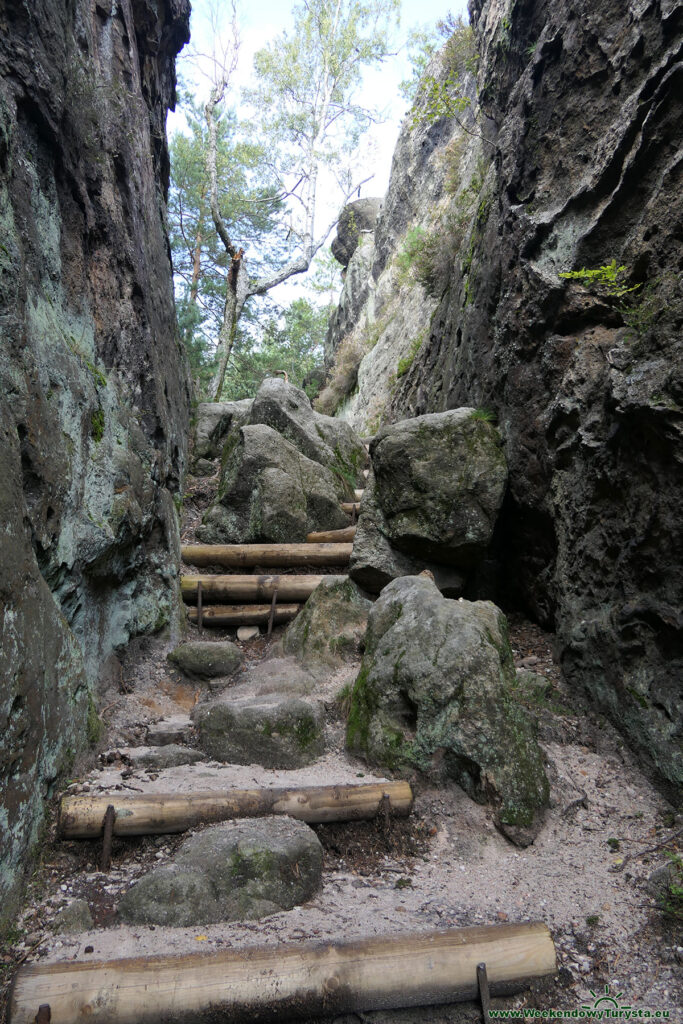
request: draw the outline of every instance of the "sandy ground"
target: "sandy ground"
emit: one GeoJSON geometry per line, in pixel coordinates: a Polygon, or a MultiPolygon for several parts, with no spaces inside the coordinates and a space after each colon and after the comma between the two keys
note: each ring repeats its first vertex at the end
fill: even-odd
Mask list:
{"type": "MultiPolygon", "coordinates": [[[[671,805],[647,782],[613,728],[565,690],[552,660],[549,637],[527,622],[512,620],[512,640],[518,666],[544,673],[555,684],[551,698],[535,708],[552,789],[552,804],[538,839],[528,849],[515,849],[495,828],[490,810],[471,801],[456,785],[438,790],[419,777],[413,780],[417,800],[412,818],[383,829],[376,823],[328,827],[318,830],[326,850],[323,886],[314,900],[301,907],[254,922],[213,925],[203,928],[130,927],[116,923],[117,897],[151,865],[167,861],[183,837],[165,836],[115,840],[113,866],[105,876],[96,870],[100,848],[97,842],[58,842],[52,825],[42,862],[31,883],[28,903],[18,923],[19,940],[4,955],[5,963],[58,961],[190,952],[307,939],[336,939],[485,923],[544,920],[556,943],[559,971],[557,979],[507,1001],[506,1006],[570,1009],[592,1004],[607,984],[622,1005],[671,1011],[670,1020],[682,1019],[681,934],[661,913],[646,886],[648,875],[665,860],[663,844],[682,826],[671,805]],[[87,899],[97,927],[83,934],[59,934],[51,925],[60,909],[76,898],[87,899]]],[[[245,786],[372,781],[382,778],[343,752],[343,711],[336,694],[357,673],[355,664],[325,675],[316,694],[326,707],[329,754],[307,769],[284,772],[206,762],[166,770],[132,770],[126,762],[126,749],[143,741],[150,722],[186,714],[205,689],[183,678],[165,659],[170,642],[158,639],[137,641],[109,671],[101,703],[108,730],[100,759],[70,784],[69,792],[100,791],[162,792],[245,786]]],[[[461,1010],[455,1008],[394,1016],[396,1020],[457,1021],[461,1010]]],[[[242,646],[253,663],[272,653],[272,645],[262,638],[242,646]]],[[[362,1015],[351,1019],[388,1020],[387,1016],[362,1015]]]]}

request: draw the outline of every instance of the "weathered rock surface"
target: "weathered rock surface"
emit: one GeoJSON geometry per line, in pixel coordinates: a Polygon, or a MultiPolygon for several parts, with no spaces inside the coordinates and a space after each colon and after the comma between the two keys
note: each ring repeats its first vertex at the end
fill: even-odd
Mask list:
{"type": "Polygon", "coordinates": [[[192,641],[180,645],[168,654],[168,659],[180,668],[183,673],[192,677],[211,679],[216,677],[231,676],[238,671],[244,661],[244,655],[240,648],[230,641],[192,641]]]}
{"type": "Polygon", "coordinates": [[[169,745],[180,744],[190,740],[192,733],[192,724],[188,715],[175,715],[159,721],[148,726],[146,738],[148,745],[161,747],[169,745]]]}
{"type": "Polygon", "coordinates": [[[342,212],[337,225],[337,233],[331,244],[331,250],[337,260],[343,267],[347,267],[359,243],[362,233],[373,233],[382,203],[382,198],[369,198],[356,199],[347,205],[342,212]]]}
{"type": "Polygon", "coordinates": [[[53,927],[57,933],[70,934],[86,931],[93,927],[93,919],[87,901],[82,899],[75,899],[60,911],[54,918],[53,927]]]}
{"type": "Polygon", "coordinates": [[[176,594],[178,531],[173,499],[183,475],[189,405],[188,378],[181,349],[176,345],[171,268],[164,226],[169,163],[165,139],[165,113],[174,100],[174,57],[188,35],[189,2],[123,1],[112,6],[85,0],[62,4],[3,4],[0,38],[0,307],[3,311],[0,353],[0,469],[2,477],[3,569],[0,587],[0,729],[4,740],[0,760],[0,927],[31,847],[38,837],[45,795],[98,725],[88,696],[101,662],[132,635],[155,630],[170,618],[176,594]]]}
{"type": "Polygon", "coordinates": [[[198,403],[194,430],[194,447],[193,454],[195,471],[202,469],[205,460],[220,458],[226,437],[232,432],[237,433],[240,427],[248,423],[252,403],[251,399],[230,402],[198,403]]]}
{"type": "Polygon", "coordinates": [[[256,696],[237,696],[230,692],[209,702],[197,705],[191,715],[197,730],[199,747],[216,760],[238,764],[259,764],[264,767],[278,769],[295,769],[312,763],[325,751],[323,717],[319,705],[296,696],[285,696],[273,693],[256,696]]]}
{"type": "Polygon", "coordinates": [[[242,427],[231,451],[226,452],[219,485],[219,499],[204,516],[203,523],[196,531],[198,539],[207,543],[289,542],[304,541],[308,532],[317,530],[341,528],[347,525],[346,515],[341,510],[336,479],[327,468],[303,455],[297,448],[271,427],[259,424],[242,427]]]}
{"type": "Polygon", "coordinates": [[[413,765],[439,778],[456,780],[473,799],[494,805],[500,829],[515,842],[525,846],[537,835],[550,793],[532,723],[514,697],[515,673],[504,614],[491,603],[444,599],[433,582],[425,577],[402,577],[387,586],[370,612],[364,658],[354,687],[347,729],[347,747],[376,764],[395,769],[413,765]]]}
{"type": "Polygon", "coordinates": [[[350,579],[342,580],[331,578],[322,581],[306,602],[303,608],[287,628],[282,639],[282,648],[285,654],[292,655],[304,663],[336,665],[342,660],[355,659],[358,655],[365,633],[369,611],[373,604],[350,579]]]}
{"type": "Polygon", "coordinates": [[[308,900],[320,886],[322,871],[322,847],[313,830],[301,822],[282,817],[267,817],[260,819],[231,822],[210,827],[183,843],[171,864],[160,867],[147,874],[126,893],[119,906],[119,915],[126,922],[177,926],[205,925],[228,920],[252,920],[291,908],[308,900]]]}
{"type": "Polygon", "coordinates": [[[361,587],[370,593],[377,594],[392,580],[402,576],[417,575],[426,569],[431,571],[440,590],[448,597],[458,597],[465,587],[465,574],[450,566],[437,565],[425,559],[407,555],[391,546],[388,536],[388,527],[376,497],[375,477],[371,469],[360,506],[360,513],[349,566],[350,577],[361,587]]]}
{"type": "Polygon", "coordinates": [[[466,569],[472,568],[483,555],[491,540],[507,484],[507,471],[500,433],[491,423],[479,418],[474,409],[462,408],[442,413],[418,417],[383,427],[375,437],[370,447],[375,481],[374,498],[382,513],[387,536],[393,546],[408,554],[466,569]]]}
{"type": "MultiPolygon", "coordinates": [[[[683,303],[677,273],[682,196],[680,163],[675,156],[683,122],[681,44],[683,13],[677,4],[625,6],[617,0],[602,0],[591,7],[534,0],[509,10],[493,0],[471,4],[480,58],[474,136],[447,137],[443,119],[405,126],[397,147],[388,195],[376,228],[373,282],[358,320],[381,317],[384,283],[404,248],[403,239],[411,202],[431,203],[439,216],[419,211],[416,220],[425,232],[416,265],[433,298],[420,347],[403,375],[395,371],[404,350],[396,338],[382,368],[387,331],[359,367],[359,390],[344,412],[357,429],[375,429],[377,385],[364,391],[366,377],[397,378],[392,397],[380,411],[388,421],[471,404],[495,410],[504,436],[510,483],[501,520],[499,556],[510,599],[558,632],[565,677],[588,690],[663,780],[683,781],[679,701],[683,620],[678,611],[681,490],[676,451],[680,445],[683,380],[679,342],[683,303]],[[559,272],[604,266],[614,260],[625,267],[624,284],[642,287],[622,300],[559,278],[559,272]],[[424,165],[410,161],[423,142],[424,165]]],[[[422,282],[402,286],[422,296],[422,282]]]]}
{"type": "Polygon", "coordinates": [[[122,749],[121,752],[124,756],[127,763],[133,767],[161,769],[196,763],[206,759],[206,755],[202,752],[189,747],[175,743],[171,743],[160,746],[132,747],[122,749]]]}

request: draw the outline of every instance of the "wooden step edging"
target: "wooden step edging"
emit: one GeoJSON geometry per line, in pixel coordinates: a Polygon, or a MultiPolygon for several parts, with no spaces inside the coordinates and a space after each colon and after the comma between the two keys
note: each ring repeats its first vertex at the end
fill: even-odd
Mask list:
{"type": "MultiPolygon", "coordinates": [[[[272,604],[245,604],[241,605],[218,605],[204,606],[202,610],[202,626],[209,628],[222,628],[246,625],[260,626],[268,624],[272,608],[272,604]]],[[[298,613],[302,605],[298,603],[277,604],[273,613],[273,623],[276,625],[291,621],[298,613]]],[[[191,607],[187,609],[189,622],[198,623],[198,608],[191,607]]]]}
{"type": "Polygon", "coordinates": [[[348,514],[353,514],[357,515],[360,510],[360,502],[342,502],[341,507],[342,511],[348,514]]]}
{"type": "Polygon", "coordinates": [[[310,544],[319,543],[344,543],[353,542],[356,534],[356,526],[350,526],[339,530],[312,532],[307,535],[306,542],[310,544]]]}
{"type": "Polygon", "coordinates": [[[305,601],[323,580],[345,580],[347,575],[236,575],[185,575],[181,577],[181,591],[183,599],[186,603],[196,603],[198,583],[202,584],[203,600],[217,602],[252,602],[257,603],[271,600],[276,589],[278,601],[291,602],[305,601]]]}
{"type": "Polygon", "coordinates": [[[484,964],[492,995],[519,990],[532,979],[556,973],[556,959],[553,941],[545,923],[504,924],[338,941],[324,941],[252,947],[215,952],[110,960],[27,965],[18,970],[9,997],[9,1024],[34,1024],[41,1006],[47,1020],[62,1024],[85,1020],[104,1021],[108,1024],[158,1024],[171,1020],[185,1024],[223,1020],[234,1022],[273,1020],[441,1004],[475,998],[478,991],[478,966],[484,964]]]}
{"type": "Polygon", "coordinates": [[[58,831],[63,838],[95,838],[102,835],[105,816],[110,804],[114,807],[113,835],[171,834],[184,831],[201,823],[214,823],[238,817],[256,817],[266,815],[286,815],[310,823],[349,821],[373,818],[382,813],[406,817],[412,809],[413,795],[409,782],[392,782],[283,788],[235,789],[178,794],[122,794],[115,792],[93,795],[64,796],[60,802],[58,831]]]}
{"type": "Polygon", "coordinates": [[[232,568],[261,566],[268,567],[328,566],[342,566],[348,563],[351,555],[352,543],[306,543],[288,544],[268,544],[182,545],[181,552],[183,560],[188,564],[200,566],[219,565],[232,568]]]}

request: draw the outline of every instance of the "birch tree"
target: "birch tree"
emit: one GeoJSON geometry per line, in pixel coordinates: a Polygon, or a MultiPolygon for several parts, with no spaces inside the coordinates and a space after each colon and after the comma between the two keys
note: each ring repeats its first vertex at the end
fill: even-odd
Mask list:
{"type": "Polygon", "coordinates": [[[224,51],[205,110],[208,133],[207,166],[210,188],[210,208],[215,229],[230,259],[224,314],[218,338],[218,367],[212,389],[214,401],[220,398],[227,366],[234,346],[238,321],[249,298],[263,295],[285,281],[308,270],[315,255],[326,242],[342,209],[364,181],[352,181],[348,164],[363,131],[378,118],[377,112],[360,102],[357,96],[364,70],[389,56],[391,22],[398,19],[400,0],[304,0],[293,8],[294,26],[255,55],[256,86],[248,95],[272,154],[271,171],[278,185],[273,195],[262,201],[288,205],[288,221],[282,224],[291,248],[286,259],[276,268],[263,275],[249,275],[249,256],[240,240],[231,234],[220,209],[217,152],[218,125],[224,113],[226,95],[237,66],[239,43],[236,12],[233,5],[233,46],[224,51]],[[322,173],[335,180],[340,204],[336,215],[321,225],[318,211],[322,173]]]}

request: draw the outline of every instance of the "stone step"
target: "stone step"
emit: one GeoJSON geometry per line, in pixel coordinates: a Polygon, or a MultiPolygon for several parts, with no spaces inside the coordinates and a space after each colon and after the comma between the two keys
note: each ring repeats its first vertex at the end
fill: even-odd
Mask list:
{"type": "Polygon", "coordinates": [[[156,747],[174,744],[181,744],[189,742],[192,735],[192,723],[189,716],[178,715],[167,718],[148,726],[147,733],[147,745],[156,747]]]}

